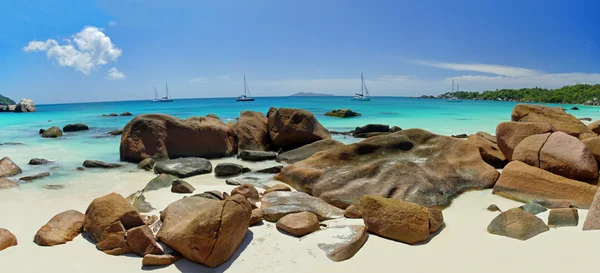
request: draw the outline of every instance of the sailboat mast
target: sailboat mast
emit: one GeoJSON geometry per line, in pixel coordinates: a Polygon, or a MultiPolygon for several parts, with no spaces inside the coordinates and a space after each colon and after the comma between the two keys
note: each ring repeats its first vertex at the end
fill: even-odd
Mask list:
{"type": "Polygon", "coordinates": [[[362,71],[361,74],[361,93],[364,97],[364,79],[362,71]]]}
{"type": "Polygon", "coordinates": [[[452,92],[454,92],[454,80],[452,80],[452,92]]]}
{"type": "Polygon", "coordinates": [[[456,89],[457,92],[460,91],[459,87],[459,83],[457,83],[457,91],[456,89]]]}
{"type": "Polygon", "coordinates": [[[245,74],[244,75],[244,96],[247,96],[247,86],[245,74]]]}
{"type": "Polygon", "coordinates": [[[154,96],[155,100],[158,100],[158,95],[156,87],[155,88],[155,98],[154,96]]]}
{"type": "Polygon", "coordinates": [[[168,84],[166,82],[166,97],[169,98],[168,84]]]}

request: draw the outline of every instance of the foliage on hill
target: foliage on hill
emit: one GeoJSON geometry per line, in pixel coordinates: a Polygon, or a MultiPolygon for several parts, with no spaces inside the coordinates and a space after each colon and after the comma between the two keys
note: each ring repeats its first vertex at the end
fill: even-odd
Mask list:
{"type": "Polygon", "coordinates": [[[442,98],[446,98],[453,97],[461,99],[490,100],[501,100],[508,101],[531,102],[554,103],[569,103],[582,104],[594,100],[595,98],[600,99],[600,84],[591,85],[589,84],[576,84],[578,85],[566,86],[557,89],[533,88],[511,89],[502,89],[494,91],[474,92],[465,91],[449,92],[439,96],[442,98]]]}
{"type": "Polygon", "coordinates": [[[16,104],[16,102],[9,98],[4,96],[0,95],[0,105],[12,105],[16,104]]]}

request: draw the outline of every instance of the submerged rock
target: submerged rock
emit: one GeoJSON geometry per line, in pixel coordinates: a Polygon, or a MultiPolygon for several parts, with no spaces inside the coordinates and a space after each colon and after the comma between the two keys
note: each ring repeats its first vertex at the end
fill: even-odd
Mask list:
{"type": "Polygon", "coordinates": [[[343,217],[343,210],[328,204],[320,198],[317,198],[301,192],[283,191],[276,191],[263,195],[261,202],[261,207],[264,212],[264,219],[270,222],[275,222],[287,214],[305,211],[313,212],[318,218],[321,221],[343,217]]]}
{"type": "Polygon", "coordinates": [[[566,113],[562,107],[551,107],[539,105],[527,104],[519,104],[514,107],[511,117],[512,121],[527,122],[544,122],[549,123],[558,131],[560,131],[576,137],[583,133],[591,133],[592,131],[584,124],[574,116],[566,113]]]}
{"type": "Polygon", "coordinates": [[[597,190],[597,187],[580,181],[572,180],[526,164],[519,161],[512,161],[504,168],[500,177],[494,186],[493,193],[502,196],[522,202],[530,202],[537,199],[555,199],[568,200],[575,206],[579,208],[589,208],[597,190]]]}
{"type": "Polygon", "coordinates": [[[437,231],[443,223],[443,217],[440,210],[430,214],[431,209],[412,203],[399,200],[370,195],[364,195],[360,201],[360,205],[363,212],[362,215],[366,228],[371,232],[386,238],[410,244],[422,242],[429,238],[429,234],[437,231]]]}
{"type": "Polygon", "coordinates": [[[166,159],[170,158],[191,157],[216,158],[230,156],[236,153],[236,135],[234,130],[218,119],[207,117],[193,117],[183,120],[168,115],[156,114],[140,115],[131,120],[124,128],[120,146],[120,154],[121,160],[137,163],[147,158],[152,157],[156,159],[166,159]]]}
{"type": "Polygon", "coordinates": [[[245,111],[241,113],[239,118],[235,124],[235,129],[238,140],[238,149],[243,150],[250,150],[267,151],[270,145],[270,138],[267,123],[267,119],[261,112],[245,111]]]}
{"type": "Polygon", "coordinates": [[[350,117],[361,116],[361,114],[353,111],[349,109],[345,108],[343,109],[339,109],[330,111],[325,113],[325,116],[330,116],[344,118],[350,117]]]}
{"type": "Polygon", "coordinates": [[[47,185],[43,185],[43,188],[50,190],[57,190],[61,189],[65,187],[64,185],[56,184],[45,184],[47,185]]]}
{"type": "Polygon", "coordinates": [[[548,226],[539,218],[519,208],[514,208],[501,213],[491,221],[487,229],[489,233],[521,240],[526,240],[549,230],[548,226]]]}
{"type": "Polygon", "coordinates": [[[366,194],[371,194],[403,200],[427,206],[447,206],[453,197],[469,189],[480,189],[492,187],[500,174],[494,168],[483,161],[477,147],[470,142],[435,134],[419,129],[409,129],[383,136],[367,139],[358,143],[332,148],[313,155],[307,159],[285,167],[275,178],[290,185],[296,189],[318,197],[340,208],[345,208],[351,204],[358,204],[361,197],[366,194]]]}
{"type": "Polygon", "coordinates": [[[19,180],[24,181],[30,182],[31,181],[39,179],[50,176],[51,174],[48,172],[42,172],[44,173],[35,174],[37,175],[26,176],[19,178],[19,180]]]}
{"type": "Polygon", "coordinates": [[[0,251],[1,251],[9,247],[18,245],[18,243],[16,238],[9,230],[2,228],[0,228],[0,251]]]}
{"type": "Polygon", "coordinates": [[[113,168],[117,168],[125,166],[123,164],[113,163],[107,163],[102,161],[96,160],[85,160],[82,165],[87,168],[107,168],[105,169],[113,168]]]}
{"type": "Polygon", "coordinates": [[[308,158],[314,154],[318,152],[345,145],[341,142],[328,138],[326,139],[320,140],[293,150],[287,151],[276,156],[276,161],[280,162],[284,162],[290,164],[298,162],[308,158]]]}
{"type": "Polygon", "coordinates": [[[158,240],[180,253],[188,260],[211,267],[217,267],[229,260],[242,242],[248,230],[251,209],[249,203],[241,196],[234,196],[224,201],[219,201],[197,197],[187,197],[170,204],[161,214],[163,225],[157,235],[158,240]]]}
{"type": "Polygon", "coordinates": [[[53,126],[46,130],[45,129],[41,135],[44,138],[56,138],[62,136],[63,134],[60,128],[56,126],[53,126]]]}
{"type": "Polygon", "coordinates": [[[31,165],[41,165],[49,163],[49,161],[45,159],[39,158],[34,158],[30,160],[28,164],[31,165]]]}
{"type": "Polygon", "coordinates": [[[21,168],[17,165],[8,157],[3,157],[5,158],[0,159],[0,177],[7,177],[16,175],[22,173],[22,172],[21,168]]]}
{"type": "Polygon", "coordinates": [[[154,168],[154,172],[158,174],[170,174],[176,176],[180,178],[185,178],[198,175],[210,173],[212,172],[212,164],[207,160],[203,158],[198,158],[188,157],[162,161],[155,164],[154,168]]]}
{"type": "Polygon", "coordinates": [[[286,108],[271,108],[267,116],[268,120],[267,125],[271,140],[271,149],[276,149],[280,148],[284,150],[290,150],[330,137],[328,130],[323,127],[317,120],[311,112],[305,110],[286,108]]]}
{"type": "Polygon", "coordinates": [[[318,217],[314,213],[306,211],[301,212],[288,214],[279,219],[276,224],[277,229],[279,229],[288,233],[295,236],[301,237],[316,231],[320,229],[318,217]]]}
{"type": "Polygon", "coordinates": [[[118,135],[122,135],[123,131],[122,129],[117,129],[112,131],[111,131],[107,133],[107,134],[115,136],[118,135]]]}
{"type": "Polygon", "coordinates": [[[238,154],[238,158],[239,158],[246,161],[258,161],[273,160],[277,157],[277,153],[276,152],[264,151],[244,150],[240,150],[238,154]]]}
{"type": "Polygon", "coordinates": [[[73,210],[68,210],[58,214],[51,218],[49,222],[40,228],[37,232],[34,238],[35,243],[41,246],[52,246],[66,243],[71,241],[83,231],[83,226],[85,215],[79,211],[73,210]]]}
{"type": "Polygon", "coordinates": [[[77,124],[69,124],[63,127],[63,132],[75,132],[80,131],[89,130],[89,128],[88,126],[84,124],[79,123],[77,124]]]}
{"type": "Polygon", "coordinates": [[[576,208],[558,208],[556,209],[551,209],[549,213],[548,220],[548,226],[551,227],[578,226],[579,218],[578,212],[576,208]]]}
{"type": "Polygon", "coordinates": [[[377,133],[386,133],[386,134],[391,132],[390,126],[389,125],[379,124],[369,124],[361,127],[356,127],[353,133],[354,136],[360,138],[366,138],[370,135],[368,134],[377,133]]]}
{"type": "Polygon", "coordinates": [[[133,116],[133,114],[129,112],[124,112],[120,114],[118,115],[120,116],[133,116]]]}
{"type": "Polygon", "coordinates": [[[4,189],[15,188],[13,187],[18,187],[19,185],[18,183],[6,178],[0,178],[0,190],[4,189]]]}

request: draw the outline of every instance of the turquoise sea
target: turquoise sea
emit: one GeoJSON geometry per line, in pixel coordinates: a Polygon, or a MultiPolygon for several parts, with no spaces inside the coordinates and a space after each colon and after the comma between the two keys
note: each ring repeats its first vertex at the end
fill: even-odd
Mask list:
{"type": "MultiPolygon", "coordinates": [[[[108,131],[121,128],[134,117],[101,117],[102,114],[130,112],[134,115],[150,113],[165,113],[181,118],[206,115],[212,113],[216,114],[224,121],[236,119],[241,111],[252,110],[266,113],[270,106],[299,108],[311,111],[326,128],[337,131],[347,131],[366,124],[373,123],[396,125],[402,128],[421,128],[440,134],[448,135],[483,131],[494,133],[496,125],[500,122],[509,120],[512,109],[516,103],[511,102],[477,101],[448,102],[444,100],[395,97],[376,97],[370,102],[351,101],[349,97],[334,97],[261,97],[252,102],[236,102],[234,98],[190,99],[178,99],[170,103],[152,103],[148,101],[131,101],[42,105],[37,105],[37,113],[0,113],[0,143],[11,142],[18,142],[26,144],[17,146],[7,145],[0,146],[0,156],[10,156],[24,171],[24,176],[45,171],[54,166],[51,177],[41,180],[35,184],[57,183],[66,176],[81,175],[76,169],[86,159],[94,159],[118,163],[120,136],[107,136],[108,131]],[[39,129],[54,126],[62,127],[71,123],[86,123],[92,130],[82,132],[66,133],[60,139],[43,139],[38,134],[39,129]],[[325,112],[341,108],[349,108],[362,114],[361,117],[343,119],[324,116],[325,112]],[[32,166],[26,164],[30,159],[37,157],[56,161],[52,165],[32,166]]],[[[589,117],[595,120],[600,119],[600,108],[583,106],[578,105],[580,111],[567,111],[578,117],[589,117]]],[[[337,135],[336,138],[346,142],[357,141],[337,135]]],[[[574,105],[554,105],[569,109],[574,105]]],[[[134,168],[133,164],[127,168],[134,168]]]]}

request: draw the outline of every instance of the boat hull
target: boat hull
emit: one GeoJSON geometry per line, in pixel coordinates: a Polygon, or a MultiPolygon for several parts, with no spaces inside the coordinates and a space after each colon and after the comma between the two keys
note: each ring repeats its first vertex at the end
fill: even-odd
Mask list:
{"type": "Polygon", "coordinates": [[[236,99],[237,102],[241,102],[254,101],[254,99],[252,98],[250,99],[236,99]]]}

